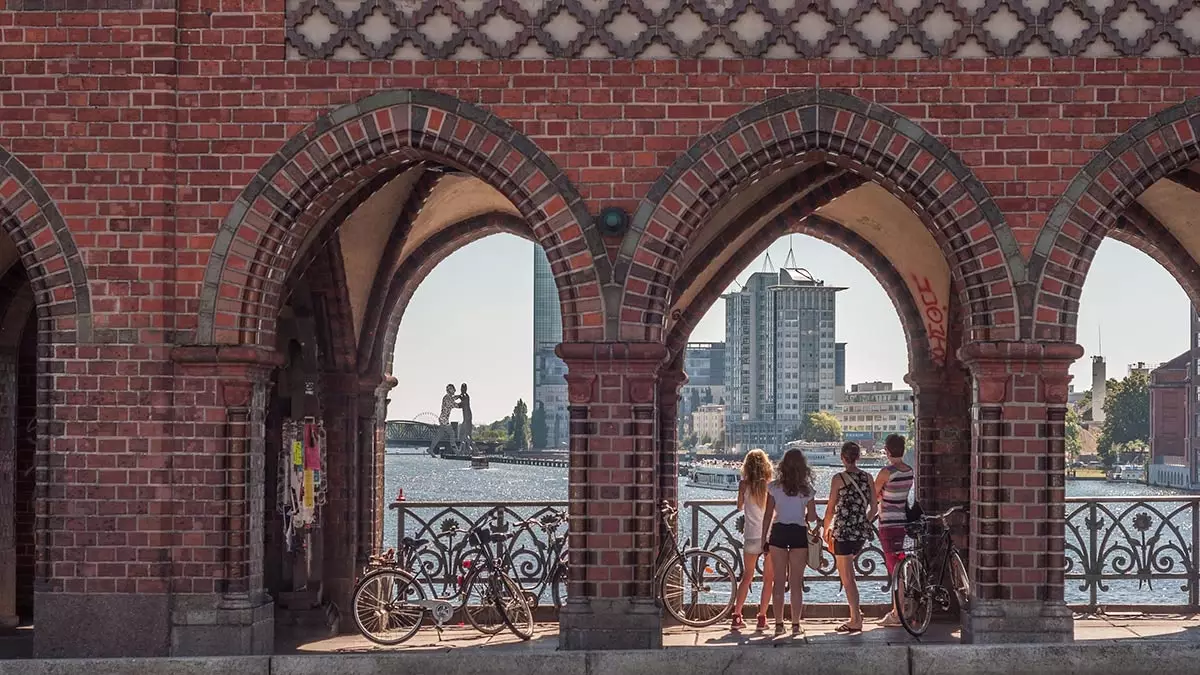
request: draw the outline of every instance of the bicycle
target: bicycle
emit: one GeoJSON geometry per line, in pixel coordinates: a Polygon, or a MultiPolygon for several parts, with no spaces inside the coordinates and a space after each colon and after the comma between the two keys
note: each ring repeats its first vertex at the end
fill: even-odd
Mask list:
{"type": "MultiPolygon", "coordinates": [[[[469,549],[462,562],[463,574],[456,577],[451,594],[428,599],[415,570],[419,571],[428,585],[434,586],[429,569],[418,561],[419,554],[429,545],[430,541],[405,537],[402,542],[402,560],[390,549],[381,556],[372,556],[368,564],[368,570],[356,584],[352,597],[356,627],[368,640],[383,645],[396,645],[408,640],[420,629],[427,613],[431,616],[440,639],[444,625],[460,610],[475,629],[492,636],[506,628],[523,641],[532,638],[534,631],[533,612],[521,587],[498,566],[489,545],[502,543],[511,535],[493,533],[484,528],[474,528],[468,536],[469,549]]],[[[454,536],[459,530],[453,529],[439,536],[454,536]]]]}
{"type": "Polygon", "coordinates": [[[945,521],[951,515],[963,510],[963,506],[956,506],[939,515],[923,516],[906,526],[906,533],[915,543],[904,555],[895,569],[892,581],[894,602],[899,620],[907,632],[915,637],[920,637],[927,629],[931,620],[935,602],[943,612],[950,608],[950,591],[955,594],[961,608],[968,609],[970,598],[970,581],[960,554],[953,541],[945,521]],[[941,585],[948,571],[950,575],[951,589],[941,585]],[[942,554],[937,562],[934,558],[934,546],[942,554]],[[932,574],[936,566],[937,574],[932,574]]]}
{"type": "Polygon", "coordinates": [[[660,515],[667,536],[660,547],[655,566],[655,586],[658,590],[658,597],[667,611],[677,620],[690,627],[705,627],[723,620],[733,608],[737,583],[732,566],[725,558],[710,550],[693,547],[690,537],[681,547],[676,528],[678,510],[664,500],[660,515]],[[724,603],[701,602],[718,598],[724,595],[724,603]],[[725,591],[717,590],[723,583],[725,591]]]}
{"type": "Polygon", "coordinates": [[[537,528],[543,531],[547,536],[548,541],[544,548],[535,536],[534,540],[544,552],[541,563],[535,562],[520,566],[514,562],[511,549],[505,553],[505,567],[516,571],[518,579],[528,575],[520,575],[520,567],[536,567],[540,565],[545,572],[533,581],[536,592],[528,593],[531,606],[536,609],[542,593],[548,585],[550,589],[552,603],[556,609],[561,609],[566,598],[566,586],[568,575],[567,530],[558,533],[558,528],[567,522],[568,516],[564,513],[547,513],[542,516],[515,523],[513,527],[517,530],[537,528]]]}

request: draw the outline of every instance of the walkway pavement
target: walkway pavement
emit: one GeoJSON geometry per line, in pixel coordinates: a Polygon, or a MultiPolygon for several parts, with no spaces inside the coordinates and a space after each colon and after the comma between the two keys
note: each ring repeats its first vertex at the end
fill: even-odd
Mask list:
{"type": "MultiPolygon", "coordinates": [[[[705,646],[798,647],[806,645],[868,644],[877,645],[956,644],[960,639],[959,627],[951,624],[933,624],[922,639],[917,640],[901,628],[886,628],[868,622],[861,634],[845,635],[835,632],[842,619],[805,620],[801,634],[793,636],[789,631],[776,639],[772,630],[759,634],[751,628],[731,633],[725,625],[703,629],[669,628],[664,631],[664,648],[705,646]]],[[[279,634],[276,644],[276,654],[349,653],[383,651],[409,651],[430,652],[477,648],[508,650],[557,650],[557,623],[538,624],[534,639],[523,643],[507,632],[496,636],[484,636],[467,626],[447,628],[440,639],[433,627],[424,628],[407,643],[391,647],[376,645],[357,635],[344,635],[313,641],[300,641],[279,634]]],[[[1076,616],[1075,635],[1077,642],[1128,640],[1170,640],[1200,644],[1200,615],[1156,615],[1130,613],[1099,616],[1076,616]]]]}

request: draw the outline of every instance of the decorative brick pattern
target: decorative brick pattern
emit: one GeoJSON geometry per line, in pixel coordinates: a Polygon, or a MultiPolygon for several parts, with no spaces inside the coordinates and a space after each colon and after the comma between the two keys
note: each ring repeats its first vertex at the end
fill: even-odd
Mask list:
{"type": "Polygon", "coordinates": [[[582,200],[547,156],[498,118],[472,105],[432,91],[395,91],[377,94],[323,116],[279,150],[244,191],[225,220],[210,257],[201,299],[197,341],[224,344],[271,344],[275,317],[281,306],[282,281],[294,263],[295,252],[341,198],[359,189],[363,182],[382,175],[393,175],[419,161],[432,161],[473,173],[508,197],[527,220],[537,240],[545,248],[564,293],[564,335],[574,338],[601,338],[603,309],[588,235],[593,229],[582,200]]]}
{"type": "Polygon", "coordinates": [[[1079,299],[1084,277],[1100,242],[1143,191],[1158,180],[1180,172],[1200,159],[1200,98],[1192,98],[1184,103],[1167,109],[1136,125],[1122,136],[1112,141],[1084,167],[1058,200],[1038,237],[1029,265],[1031,276],[1038,281],[1034,308],[1027,320],[1031,327],[1030,332],[1037,340],[1075,341],[1079,299]]]}
{"type": "Polygon", "coordinates": [[[985,601],[1000,600],[1063,603],[1065,503],[1065,423],[1070,364],[1084,353],[1079,345],[1015,343],[970,343],[960,350],[974,377],[973,448],[972,454],[970,571],[975,597],[985,601]]]}
{"type": "Polygon", "coordinates": [[[1024,277],[1024,264],[1016,241],[985,188],[948,149],[918,126],[887,109],[844,94],[819,90],[787,94],[744,111],[716,131],[701,138],[656,182],[640,206],[618,260],[617,271],[628,270],[621,313],[620,337],[632,340],[659,340],[665,309],[670,301],[668,280],[680,274],[677,267],[693,235],[717,207],[745,185],[768,172],[781,170],[815,154],[836,157],[840,164],[885,186],[920,216],[946,254],[960,302],[968,309],[968,340],[1019,338],[1012,279],[1024,277]]]}
{"type": "Polygon", "coordinates": [[[450,0],[411,0],[404,2],[298,0],[287,5],[287,42],[296,57],[323,59],[477,59],[564,58],[603,59],[891,57],[902,58],[970,56],[1095,56],[1200,53],[1200,32],[1193,4],[1184,0],[1138,0],[1127,4],[1085,0],[1081,2],[1020,0],[976,2],[961,0],[914,0],[910,2],[759,0],[609,0],[554,2],[493,1],[476,7],[450,0]]]}

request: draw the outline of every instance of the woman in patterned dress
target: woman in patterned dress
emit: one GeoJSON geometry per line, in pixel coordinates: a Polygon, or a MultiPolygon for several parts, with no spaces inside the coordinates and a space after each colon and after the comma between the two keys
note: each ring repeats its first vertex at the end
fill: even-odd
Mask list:
{"type": "Polygon", "coordinates": [[[824,528],[826,544],[835,557],[836,565],[842,584],[845,589],[850,612],[850,620],[837,628],[837,632],[852,633],[861,632],[863,621],[858,590],[854,572],[855,558],[872,536],[871,525],[877,514],[877,504],[872,478],[856,467],[862,449],[855,443],[848,442],[842,446],[841,457],[845,471],[834,476],[831,482],[830,493],[824,519],[824,528]]]}

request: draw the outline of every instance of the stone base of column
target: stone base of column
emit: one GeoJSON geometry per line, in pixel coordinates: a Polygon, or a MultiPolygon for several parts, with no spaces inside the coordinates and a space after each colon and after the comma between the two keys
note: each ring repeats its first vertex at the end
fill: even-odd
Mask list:
{"type": "Polygon", "coordinates": [[[169,598],[165,595],[141,594],[99,594],[34,592],[34,658],[164,657],[170,655],[169,598]]]}
{"type": "Polygon", "coordinates": [[[274,650],[275,605],[268,595],[258,598],[205,596],[175,596],[171,616],[171,656],[223,656],[272,654],[274,650]]]}
{"type": "Polygon", "coordinates": [[[962,642],[978,644],[1031,643],[1069,643],[1074,641],[1074,621],[1072,613],[1064,602],[995,601],[981,602],[976,600],[969,611],[963,614],[962,642]]]}
{"type": "Polygon", "coordinates": [[[577,602],[568,601],[560,611],[559,648],[563,650],[609,650],[658,649],[662,647],[662,610],[653,599],[613,600],[590,599],[577,602]]]}

